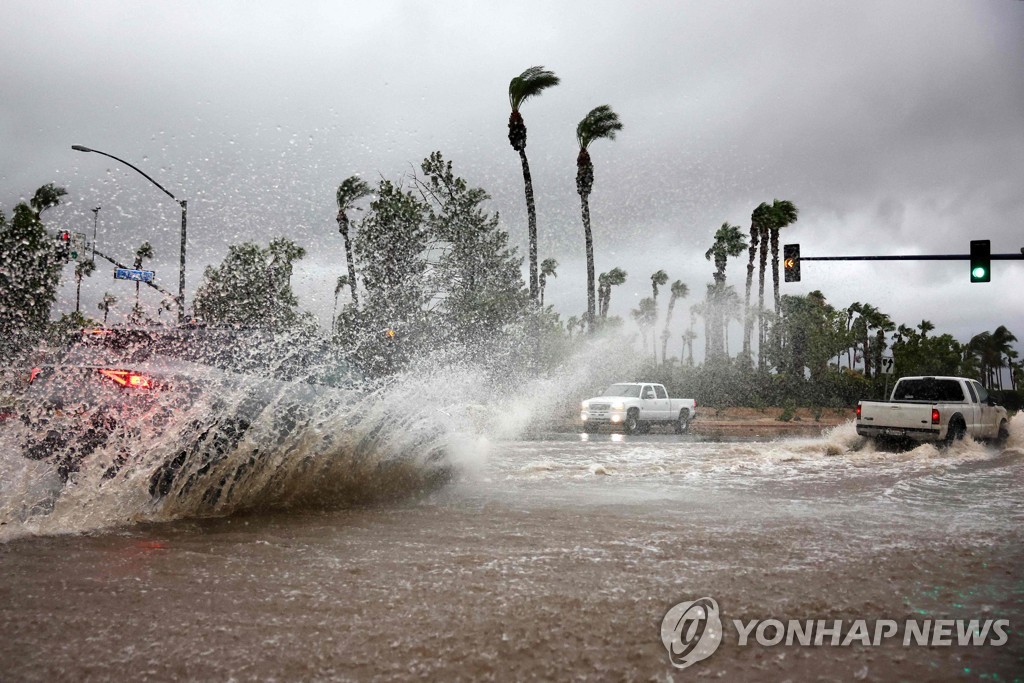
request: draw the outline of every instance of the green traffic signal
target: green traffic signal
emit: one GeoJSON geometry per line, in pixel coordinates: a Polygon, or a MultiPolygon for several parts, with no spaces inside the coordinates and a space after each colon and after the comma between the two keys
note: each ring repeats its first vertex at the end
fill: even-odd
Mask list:
{"type": "Polygon", "coordinates": [[[990,282],[991,278],[990,268],[991,266],[991,253],[989,240],[972,240],[970,243],[970,279],[971,283],[981,283],[990,282]]]}

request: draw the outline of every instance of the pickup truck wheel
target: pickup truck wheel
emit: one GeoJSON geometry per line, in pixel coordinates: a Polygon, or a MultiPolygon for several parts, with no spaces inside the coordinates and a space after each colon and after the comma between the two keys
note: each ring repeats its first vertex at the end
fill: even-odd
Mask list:
{"type": "Polygon", "coordinates": [[[951,420],[947,429],[946,440],[946,444],[951,444],[955,441],[959,441],[963,440],[966,434],[966,425],[963,420],[963,419],[958,416],[954,416],[951,420]]]}
{"type": "Polygon", "coordinates": [[[683,408],[680,412],[675,424],[675,433],[680,434],[688,433],[689,423],[689,411],[683,408]]]}
{"type": "Polygon", "coordinates": [[[637,411],[634,409],[628,412],[623,423],[623,429],[626,434],[635,434],[639,430],[640,424],[637,411]]]}
{"type": "Polygon", "coordinates": [[[996,440],[996,444],[1000,446],[1005,445],[1009,438],[1009,433],[1008,424],[1005,419],[1001,420],[998,431],[996,440]]]}

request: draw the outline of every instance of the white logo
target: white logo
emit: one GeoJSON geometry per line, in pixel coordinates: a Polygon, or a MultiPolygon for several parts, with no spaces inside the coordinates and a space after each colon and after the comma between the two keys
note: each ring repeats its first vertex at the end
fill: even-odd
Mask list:
{"type": "Polygon", "coordinates": [[[668,610],[662,622],[661,631],[662,641],[668,652],[671,663],[676,668],[683,669],[712,655],[717,649],[722,641],[723,631],[717,603],[712,598],[703,598],[690,602],[679,603],[668,610]]]}

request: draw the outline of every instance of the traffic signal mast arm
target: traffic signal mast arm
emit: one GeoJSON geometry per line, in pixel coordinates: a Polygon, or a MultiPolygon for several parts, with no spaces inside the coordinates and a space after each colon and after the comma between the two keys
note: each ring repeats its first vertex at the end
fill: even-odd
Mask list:
{"type": "MultiPolygon", "coordinates": [[[[800,261],[831,261],[876,260],[880,261],[885,260],[971,260],[971,254],[948,254],[946,255],[888,255],[866,256],[835,256],[813,257],[800,257],[800,261]]],[[[1007,253],[1009,254],[992,254],[988,257],[992,260],[1024,260],[1024,254],[1007,253]]]]}

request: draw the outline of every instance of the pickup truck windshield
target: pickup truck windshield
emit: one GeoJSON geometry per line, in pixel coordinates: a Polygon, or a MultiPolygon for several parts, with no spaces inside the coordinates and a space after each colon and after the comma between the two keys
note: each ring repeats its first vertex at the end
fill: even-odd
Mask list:
{"type": "Polygon", "coordinates": [[[948,402],[964,402],[964,397],[960,382],[950,379],[923,378],[925,379],[902,380],[896,385],[892,397],[894,401],[948,402]]]}
{"type": "Polygon", "coordinates": [[[607,388],[603,395],[605,396],[625,397],[640,398],[641,385],[627,384],[614,384],[607,388]]]}

